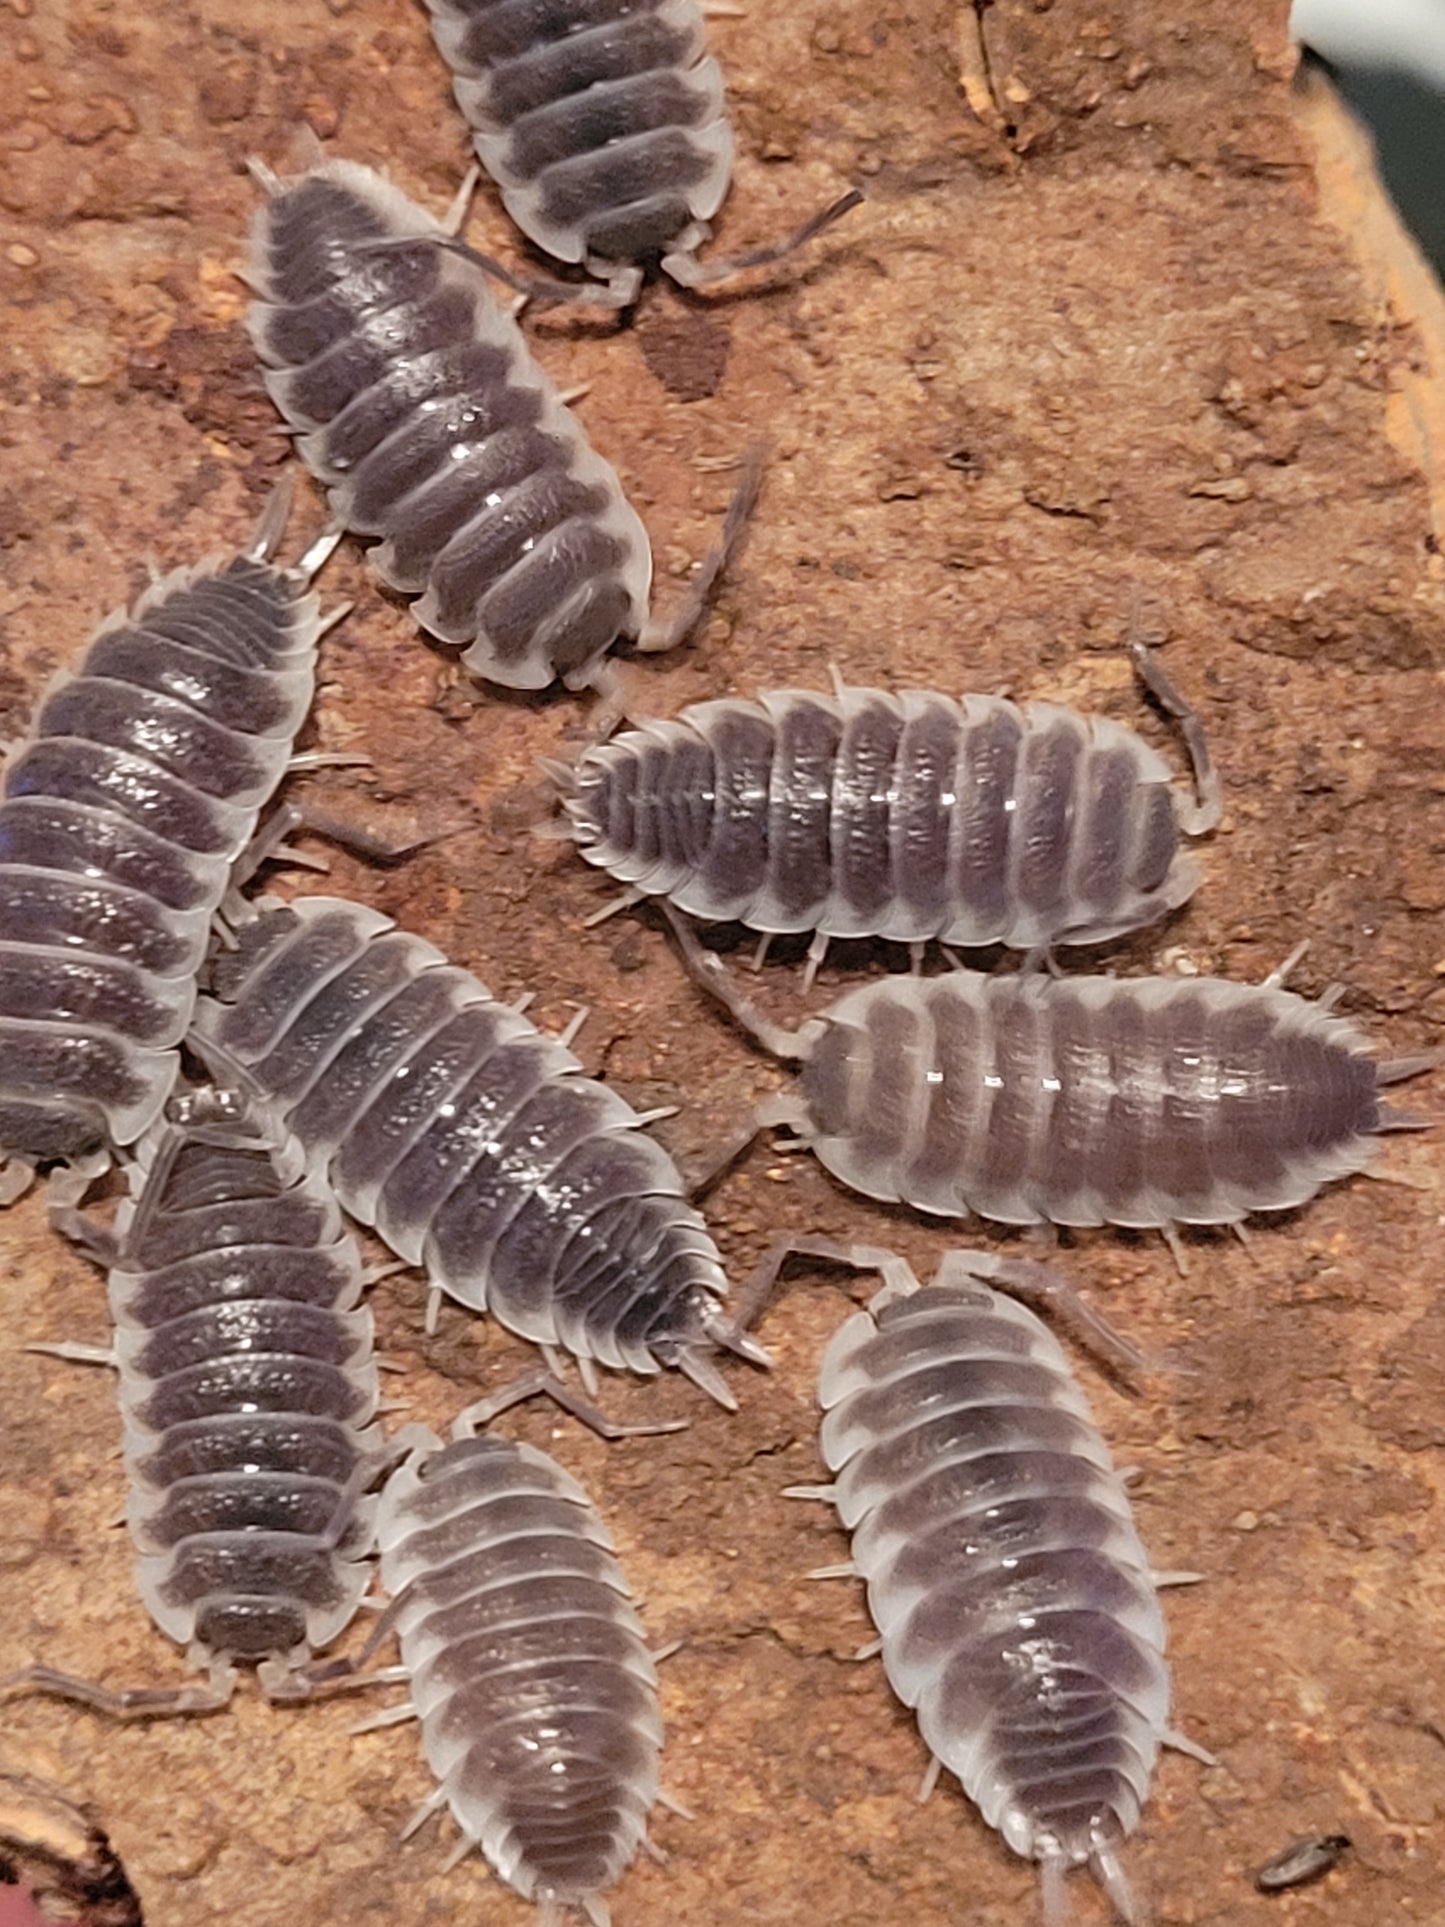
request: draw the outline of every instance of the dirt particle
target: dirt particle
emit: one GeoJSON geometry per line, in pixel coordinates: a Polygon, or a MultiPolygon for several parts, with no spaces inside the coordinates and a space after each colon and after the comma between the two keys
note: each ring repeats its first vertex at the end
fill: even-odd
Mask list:
{"type": "Polygon", "coordinates": [[[644,361],[657,380],[677,399],[688,403],[713,397],[721,384],[730,353],[731,335],[727,327],[704,313],[693,310],[669,309],[648,318],[638,331],[644,361]]]}
{"type": "Polygon", "coordinates": [[[113,94],[99,94],[83,101],[63,102],[52,117],[53,129],[70,145],[90,147],[112,133],[135,134],[138,124],[137,117],[127,101],[113,94]]]}
{"type": "Polygon", "coordinates": [[[254,62],[234,61],[207,77],[200,88],[199,105],[202,118],[212,125],[223,125],[242,121],[254,114],[259,90],[258,74],[254,62]]]}
{"type": "Polygon", "coordinates": [[[1191,485],[1187,493],[1192,497],[1201,497],[1237,503],[1249,500],[1254,492],[1248,480],[1240,476],[1229,476],[1218,479],[1202,480],[1191,485]]]}
{"type": "Polygon", "coordinates": [[[1380,1390],[1370,1403],[1368,1421],[1372,1433],[1412,1452],[1445,1444],[1445,1307],[1432,1307],[1397,1339],[1382,1355],[1379,1377],[1380,1390]]]}
{"type": "Polygon", "coordinates": [[[643,968],[647,961],[646,950],[640,932],[630,932],[613,946],[610,954],[612,962],[617,969],[625,974],[635,973],[643,968]]]}

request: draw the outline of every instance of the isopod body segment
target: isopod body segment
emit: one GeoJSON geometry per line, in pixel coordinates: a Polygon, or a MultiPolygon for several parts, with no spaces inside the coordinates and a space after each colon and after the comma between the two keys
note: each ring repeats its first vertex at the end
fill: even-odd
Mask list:
{"type": "Polygon", "coordinates": [[[260,298],[248,317],[269,392],[298,440],[298,449],[347,529],[378,541],[369,558],[384,583],[412,598],[415,620],[439,640],[464,647],[463,661],[476,675],[513,688],[584,685],[614,642],[643,635],[653,566],[647,536],[610,466],[592,450],[578,422],[534,361],[514,321],[492,300],[483,271],[444,247],[445,229],[380,175],[354,163],[328,159],[285,183],[259,169],[268,194],[254,227],[251,279],[260,298]]]}
{"type": "Polygon", "coordinates": [[[320,619],[309,577],[331,545],[325,541],[295,569],[281,569],[270,558],[285,519],[286,495],[278,492],[251,547],[239,555],[174,571],[100,626],[77,670],[59,675],[6,764],[0,806],[0,1156],[0,1199],[19,1195],[40,1163],[103,1167],[109,1147],[136,1142],[159,1112],[172,1086],[214,915],[229,887],[233,863],[252,840],[260,811],[281,780],[311,702],[320,619]]]}
{"type": "Polygon", "coordinates": [[[484,1434],[416,1453],[387,1481],[378,1516],[381,1569],[428,1761],[440,1784],[424,1812],[447,1803],[467,1843],[479,1846],[503,1881],[543,1906],[543,1920],[556,1923],[562,1908],[579,1907],[596,1927],[607,1927],[605,1893],[637,1854],[657,1792],[662,1736],[656,1670],[607,1531],[580,1485],[550,1457],[526,1444],[484,1434]]]}
{"type": "Polygon", "coordinates": [[[686,914],[712,921],[740,922],[766,933],[817,932],[819,956],[828,939],[874,936],[911,944],[933,939],[964,946],[1094,944],[1155,921],[1190,897],[1198,882],[1198,865],[1180,846],[1180,826],[1213,825],[1216,804],[1197,812],[1171,785],[1169,767],[1138,735],[1118,723],[1047,703],[1016,704],[996,697],[840,687],[834,696],[794,688],[694,705],[671,721],[651,721],[592,748],[560,779],[567,822],[584,857],[642,896],[662,896],[686,914]]]}
{"type": "Polygon", "coordinates": [[[310,898],[260,914],[216,962],[216,1000],[204,1000],[197,1019],[197,1047],[243,1078],[329,1175],[343,1205],[409,1263],[425,1266],[434,1286],[532,1341],[607,1366],[647,1373],[677,1365],[727,1405],[734,1401],[709,1358],[716,1344],[747,1350],[721,1312],[727,1285],[717,1251],[668,1154],[639,1128],[645,1121],[616,1092],[582,1075],[577,1058],[434,949],[377,913],[338,899],[310,898]]]}
{"type": "Polygon", "coordinates": [[[1040,1862],[1049,1927],[1063,1920],[1062,1880],[1069,1868],[1088,1864],[1126,1922],[1138,1919],[1118,1858],[1118,1847],[1137,1826],[1161,1743],[1168,1739],[1169,1686],[1163,1616],[1126,1493],[1060,1346],[1033,1313],[972,1274],[969,1253],[951,1253],[926,1289],[900,1260],[883,1261],[889,1282],[830,1341],[820,1370],[821,1454],[833,1475],[832,1486],[800,1489],[798,1496],[829,1497],[851,1537],[852,1566],[864,1580],[889,1684],[912,1710],[934,1761],[956,1775],[988,1824],[1019,1854],[1040,1862]]]}
{"type": "Polygon", "coordinates": [[[720,69],[709,54],[698,0],[435,0],[428,0],[436,42],[454,75],[455,96],[472,129],[479,160],[499,186],[504,204],[524,234],[556,259],[585,266],[609,281],[616,305],[631,303],[641,282],[641,264],[660,258],[664,271],[688,286],[699,278],[694,255],[728,190],[734,149],[720,69]]]}

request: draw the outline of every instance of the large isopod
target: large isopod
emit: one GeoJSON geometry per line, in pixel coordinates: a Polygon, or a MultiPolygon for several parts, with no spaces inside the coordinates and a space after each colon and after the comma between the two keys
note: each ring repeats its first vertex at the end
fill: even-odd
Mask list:
{"type": "MultiPolygon", "coordinates": [[[[685,637],[729,548],[728,531],[675,622],[652,625],[648,613],[653,561],[647,535],[611,467],[591,447],[578,421],[533,358],[514,320],[492,299],[483,270],[449,250],[446,230],[378,173],[354,163],[326,159],[287,183],[258,168],[268,197],[255,222],[251,278],[260,298],[248,317],[268,388],[340,522],[360,536],[380,539],[369,560],[385,584],[413,598],[418,625],[447,644],[463,646],[463,662],[475,675],[512,688],[543,689],[559,678],[571,689],[597,682],[605,654],[620,640],[664,650],[685,637]]],[[[729,527],[735,533],[750,504],[751,479],[741,489],[729,527]]]]}
{"type": "MultiPolygon", "coordinates": [[[[383,1464],[371,1315],[359,1301],[364,1283],[359,1250],[330,1191],[307,1174],[305,1154],[226,1093],[188,1093],[143,1138],[131,1169],[135,1194],[122,1204],[109,1245],[113,1353],[97,1355],[118,1368],[138,1586],[155,1623],[210,1675],[204,1686],[114,1690],[36,1666],[7,1682],[80,1700],[116,1716],[203,1712],[226,1704],[236,1683],[236,1661],[254,1667],[269,1698],[305,1697],[309,1655],[333,1641],[354,1618],[372,1573],[376,1500],[364,1494],[383,1464]]],[[[60,1355],[95,1358],[85,1347],[56,1346],[60,1355]]]]}
{"type": "Polygon", "coordinates": [[[1171,784],[1169,767],[1138,735],[1118,723],[1047,703],[1016,705],[999,697],[839,688],[835,695],[788,689],[690,706],[673,721],[649,721],[587,750],[574,767],[554,766],[570,831],[586,859],[629,887],[627,901],[660,895],[684,913],[710,921],[739,922],[768,934],[815,931],[809,974],[833,938],[876,937],[919,945],[932,938],[967,947],[1095,944],[1156,921],[1186,900],[1198,885],[1198,865],[1180,846],[1180,833],[1202,834],[1219,821],[1219,789],[1196,717],[1142,646],[1134,656],[1143,679],[1183,722],[1194,760],[1198,801],[1189,801],[1171,784]]]}
{"type": "Polygon", "coordinates": [[[228,1080],[241,1079],[329,1175],[345,1208],[381,1236],[406,1263],[425,1267],[433,1286],[542,1347],[559,1348],[581,1361],[648,1374],[678,1367],[728,1407],[735,1403],[711,1356],[718,1344],[763,1359],[723,1316],[726,1281],[716,1247],[666,1151],[640,1128],[648,1121],[605,1085],[586,1077],[571,1052],[426,943],[372,909],[316,896],[262,912],[215,961],[215,998],[200,1002],[195,1042],[228,1080]]]}
{"type": "Polygon", "coordinates": [[[327,537],[292,569],[271,560],[284,528],[289,493],[279,490],[245,552],[176,570],[102,624],[77,669],[58,675],[5,766],[0,817],[0,1159],[0,1204],[23,1193],[40,1164],[65,1163],[80,1177],[104,1168],[112,1146],[133,1144],[158,1115],[172,1086],[214,915],[230,886],[233,863],[252,841],[260,811],[281,781],[312,699],[320,617],[309,582],[335,540],[327,537]]]}
{"type": "Polygon", "coordinates": [[[541,1906],[543,1927],[556,1927],[564,1909],[580,1909],[595,1927],[608,1927],[604,1895],[645,1844],[648,1815],[659,1797],[658,1765],[662,1734],[655,1664],[606,1528],[579,1483],[545,1453],[495,1435],[471,1436],[465,1414],[449,1445],[420,1445],[387,1483],[377,1515],[383,1589],[390,1594],[404,1677],[438,1787],[415,1819],[447,1804],[463,1835],[462,1851],[478,1846],[502,1880],[541,1906]]]}
{"type": "Polygon", "coordinates": [[[1161,1743],[1209,1757],[1169,1728],[1170,1685],[1156,1584],[1124,1487],[1061,1348],[1034,1313],[985,1281],[1043,1270],[982,1253],[952,1252],[925,1289],[901,1258],[863,1248],[836,1256],[883,1271],[885,1285],[831,1339],[820,1370],[821,1454],[834,1476],[830,1486],[794,1488],[792,1496],[828,1499],[852,1540],[850,1572],[863,1578],[889,1684],[915,1715],[932,1759],[928,1785],[946,1768],[1015,1852],[1040,1864],[1049,1927],[1064,1920],[1063,1876],[1088,1865],[1125,1922],[1140,1919],[1119,1861],[1119,1847],[1139,1824],[1161,1743]]]}
{"type": "Polygon", "coordinates": [[[1269,980],[1257,986],[1212,979],[1052,978],[1034,971],[996,978],[962,971],[929,978],[887,978],[853,991],[794,1032],[765,1019],[680,921],[674,927],[693,971],[771,1053],[803,1064],[798,1087],[764,1103],[758,1122],[791,1127],[841,1181],[868,1196],[947,1216],[976,1215],[1003,1223],[1156,1228],[1173,1238],[1176,1225],[1237,1225],[1254,1212],[1279,1212],[1304,1204],[1324,1185],[1366,1168],[1382,1132],[1417,1127],[1423,1120],[1381,1102],[1381,1089],[1433,1066],[1436,1055],[1378,1061],[1355,1026],[1269,980]]]}

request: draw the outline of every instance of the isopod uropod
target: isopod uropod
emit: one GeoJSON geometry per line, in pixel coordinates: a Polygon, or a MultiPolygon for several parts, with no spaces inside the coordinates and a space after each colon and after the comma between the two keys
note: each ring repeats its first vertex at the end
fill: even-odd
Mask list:
{"type": "Polygon", "coordinates": [[[474,674],[512,688],[542,689],[558,678],[574,689],[596,681],[604,654],[620,639],[663,650],[683,637],[696,610],[669,626],[648,625],[652,561],[647,535],[611,467],[592,450],[577,420],[533,359],[513,319],[492,299],[483,271],[441,245],[446,231],[382,176],[355,163],[327,159],[287,183],[258,168],[268,196],[255,224],[251,276],[260,298],[248,318],[268,388],[339,520],[360,536],[382,538],[369,559],[384,582],[416,601],[415,621],[442,642],[465,646],[462,660],[474,674]]]}
{"type": "Polygon", "coordinates": [[[1250,1214],[1301,1206],[1325,1184],[1365,1168],[1383,1131],[1414,1128],[1422,1121],[1380,1102],[1380,1089],[1432,1066],[1436,1055],[1379,1061],[1352,1024],[1278,987],[1278,974],[1258,987],[1215,979],[992,977],[962,971],[931,978],[888,978],[853,991],[794,1032],[764,1019],[680,920],[673,925],[693,972],[775,1056],[803,1061],[799,1089],[765,1102],[757,1121],[794,1129],[832,1173],[863,1194],[946,1216],[977,1215],[1004,1223],[1155,1228],[1171,1237],[1176,1224],[1238,1224],[1250,1214]]]}
{"type": "Polygon", "coordinates": [[[604,1894],[646,1842],[647,1815],[659,1797],[658,1759],[662,1736],[656,1669],[608,1533],[582,1487],[549,1456],[524,1443],[469,1432],[465,1413],[450,1444],[420,1446],[386,1483],[378,1516],[382,1586],[388,1594],[410,1695],[406,1708],[420,1719],[426,1756],[440,1784],[412,1823],[446,1804],[463,1833],[462,1853],[477,1845],[503,1880],[542,1907],[542,1922],[554,1927],[563,1908],[580,1908],[594,1927],[608,1927],[604,1894]]]}
{"type": "MultiPolygon", "coordinates": [[[[358,1303],[364,1282],[359,1251],[329,1190],[306,1174],[304,1154],[294,1140],[279,1140],[229,1094],[203,1091],[179,1099],[142,1141],[132,1171],[135,1192],[117,1215],[108,1288],[116,1338],[107,1359],[118,1367],[138,1587],[155,1621],[210,1678],[204,1686],[113,1691],[37,1666],[9,1682],[78,1699],[116,1715],[206,1711],[227,1703],[235,1683],[235,1660],[254,1665],[268,1698],[295,1699],[310,1690],[304,1663],[349,1625],[371,1578],[376,1500],[363,1495],[382,1465],[371,1313],[358,1303]]],[[[61,1355],[94,1357],[82,1347],[58,1346],[61,1355]]]]}
{"type": "Polygon", "coordinates": [[[630,887],[627,901],[657,895],[699,919],[743,923],[767,934],[816,931],[809,976],[833,939],[872,936],[918,945],[930,939],[971,947],[1094,944],[1155,921],[1193,894],[1198,866],[1179,846],[1180,831],[1200,835],[1219,821],[1219,791],[1196,718],[1146,650],[1134,653],[1143,678],[1186,725],[1200,798],[1191,804],[1171,785],[1168,765],[1133,732],[1113,721],[1038,702],[1019,707],[999,697],[839,688],[834,696],[790,689],[690,706],[674,721],[651,721],[589,749],[573,768],[554,767],[571,833],[586,859],[630,887]]]}
{"type": "Polygon", "coordinates": [[[102,624],[76,671],[61,672],[6,764],[0,815],[0,1159],[0,1203],[21,1195],[39,1164],[63,1161],[79,1178],[104,1168],[110,1146],[134,1143],[158,1114],[172,1085],[214,914],[229,888],[233,863],[253,839],[259,812],[285,773],[312,697],[320,619],[310,580],[335,541],[327,536],[290,570],[271,561],[285,523],[289,493],[278,489],[249,548],[237,556],[176,570],[102,624]]]}
{"type": "Polygon", "coordinates": [[[346,1210],[379,1233],[407,1263],[425,1266],[433,1286],[543,1347],[558,1347],[580,1360],[649,1374],[675,1365],[728,1407],[736,1403],[710,1357],[718,1344],[767,1362],[722,1313],[727,1282],[714,1244],[663,1147],[638,1128],[648,1121],[609,1088],[580,1074],[577,1058],[428,944],[399,930],[382,914],[342,900],[314,897],[261,913],[215,963],[215,999],[201,1000],[196,1045],[231,1078],[241,1078],[329,1176],[346,1210]]]}
{"type": "Polygon", "coordinates": [[[927,1787],[945,1767],[1015,1852],[1040,1864],[1049,1927],[1065,1918],[1062,1882],[1068,1869],[1087,1864],[1125,1922],[1139,1919],[1117,1856],[1120,1844],[1136,1828],[1162,1742],[1208,1758],[1168,1727],[1170,1688],[1156,1585],[1119,1475],[1059,1345],[1033,1313],[983,1280],[1031,1270],[986,1253],[950,1252],[927,1288],[892,1254],[860,1248],[837,1257],[884,1272],[885,1284],[831,1339],[820,1370],[821,1454],[834,1477],[830,1486],[793,1488],[792,1496],[829,1499],[851,1537],[851,1572],[863,1577],[889,1683],[916,1718],[932,1758],[927,1787]]]}

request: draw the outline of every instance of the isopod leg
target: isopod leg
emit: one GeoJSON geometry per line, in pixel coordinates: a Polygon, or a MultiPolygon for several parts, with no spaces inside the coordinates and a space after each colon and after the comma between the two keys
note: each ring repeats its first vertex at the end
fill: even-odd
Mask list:
{"type": "Polygon", "coordinates": [[[1181,1753],[1207,1767],[1215,1767],[1219,1765],[1218,1759],[1206,1749],[1175,1728],[1167,1728],[1160,1736],[1161,1744],[1174,1751],[1181,1753]]]}
{"type": "Polygon", "coordinates": [[[520,1377],[487,1398],[474,1402],[459,1413],[452,1426],[452,1439],[465,1439],[484,1429],[492,1420],[513,1406],[537,1396],[548,1396],[556,1405],[607,1440],[672,1433],[687,1428],[687,1420],[635,1426],[620,1425],[610,1420],[594,1405],[573,1391],[550,1371],[540,1370],[520,1377]]]}
{"type": "Polygon", "coordinates": [[[823,1028],[822,1020],[813,1020],[795,1031],[774,1023],[759,1010],[754,1002],[736,987],[721,961],[702,945],[684,918],[663,898],[658,903],[671,928],[685,967],[696,983],[714,997],[769,1054],[786,1061],[804,1060],[823,1028]]]}
{"type": "Polygon", "coordinates": [[[688,1183],[686,1194],[689,1203],[696,1205],[706,1198],[746,1154],[764,1127],[761,1120],[755,1118],[742,1133],[724,1147],[704,1170],[688,1183]]]}
{"type": "Polygon", "coordinates": [[[773,1296],[784,1265],[791,1256],[813,1257],[857,1270],[877,1270],[884,1279],[884,1289],[898,1297],[920,1290],[919,1280],[905,1260],[886,1249],[860,1245],[848,1246],[824,1237],[788,1236],[771,1245],[756,1265],[737,1301],[736,1322],[739,1329],[747,1329],[759,1318],[773,1296]]]}
{"type": "Polygon", "coordinates": [[[248,559],[262,563],[271,561],[279,548],[293,505],[296,474],[294,467],[287,467],[270,492],[251,539],[243,552],[248,559]]]}
{"type": "Polygon", "coordinates": [[[811,989],[817,974],[826,960],[831,939],[822,932],[815,932],[808,949],[803,976],[802,988],[805,997],[811,989]]]}
{"type": "Polygon", "coordinates": [[[99,1266],[108,1268],[118,1263],[119,1247],[112,1231],[73,1205],[52,1206],[49,1215],[52,1229],[70,1243],[83,1255],[99,1266]]]}
{"type": "Polygon", "coordinates": [[[1268,989],[1282,988],[1293,971],[1310,947],[1310,939],[1302,939],[1281,963],[1263,979],[1260,987],[1268,989]]]}
{"type": "Polygon", "coordinates": [[[952,1251],[943,1256],[933,1282],[944,1285],[976,1278],[994,1285],[1034,1309],[1043,1309],[1084,1347],[1114,1371],[1128,1378],[1151,1370],[1151,1360],[1085,1301],[1070,1279],[1056,1268],[1034,1261],[1005,1258],[997,1254],[980,1251],[952,1251]]]}

